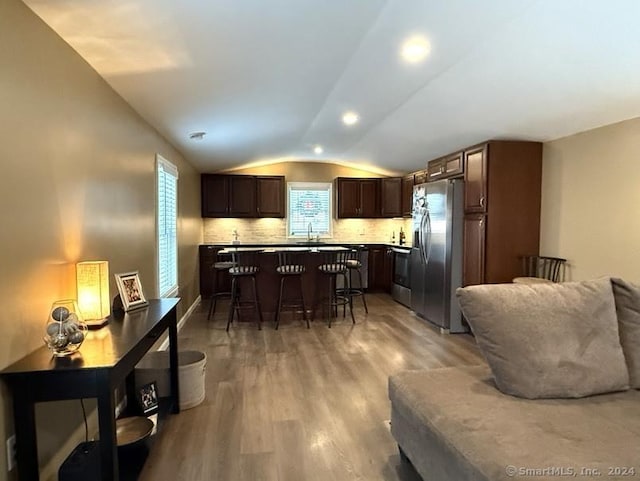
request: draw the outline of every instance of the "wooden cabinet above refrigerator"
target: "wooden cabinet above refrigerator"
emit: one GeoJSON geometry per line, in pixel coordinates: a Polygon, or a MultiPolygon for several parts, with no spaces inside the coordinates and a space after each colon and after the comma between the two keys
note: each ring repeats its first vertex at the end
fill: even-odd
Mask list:
{"type": "Polygon", "coordinates": [[[461,177],[464,171],[463,152],[458,152],[441,158],[429,161],[427,165],[427,179],[429,182],[448,178],[461,177]]]}

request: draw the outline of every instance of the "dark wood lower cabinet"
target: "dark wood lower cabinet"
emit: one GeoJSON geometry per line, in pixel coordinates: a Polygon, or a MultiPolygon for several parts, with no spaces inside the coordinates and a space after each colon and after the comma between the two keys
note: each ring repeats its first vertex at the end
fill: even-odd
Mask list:
{"type": "Polygon", "coordinates": [[[210,297],[212,290],[212,275],[211,270],[216,258],[216,254],[219,249],[213,246],[199,246],[199,270],[200,292],[203,299],[210,297]]]}
{"type": "Polygon", "coordinates": [[[392,256],[389,254],[386,246],[375,246],[369,247],[368,266],[368,286],[369,290],[390,292],[392,278],[393,260],[392,256]]]}
{"type": "MultiPolygon", "coordinates": [[[[199,248],[199,265],[200,293],[203,299],[210,298],[214,288],[214,276],[213,265],[218,260],[229,260],[227,259],[218,259],[218,251],[222,248],[214,246],[207,246],[201,245],[199,248]]],[[[222,271],[218,272],[217,285],[218,292],[230,292],[230,275],[226,272],[222,271]]]]}
{"type": "Polygon", "coordinates": [[[486,216],[481,214],[466,215],[464,220],[463,253],[463,286],[482,284],[485,282],[486,235],[486,216]]]}

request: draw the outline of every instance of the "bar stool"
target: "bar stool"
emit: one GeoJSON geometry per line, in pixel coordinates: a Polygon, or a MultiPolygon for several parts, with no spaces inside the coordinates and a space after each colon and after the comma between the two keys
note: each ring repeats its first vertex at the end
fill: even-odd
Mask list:
{"type": "MultiPolygon", "coordinates": [[[[228,270],[235,265],[231,260],[225,261],[217,261],[211,266],[212,280],[212,294],[207,319],[210,320],[215,311],[218,298],[224,298],[222,297],[231,298],[231,291],[226,291],[218,292],[218,282],[221,273],[228,270]]],[[[215,255],[219,257],[223,256],[219,252],[215,255]]]]}
{"type": "Polygon", "coordinates": [[[348,276],[349,280],[348,287],[346,286],[341,290],[344,296],[348,297],[352,309],[353,306],[353,297],[360,296],[366,313],[368,313],[368,309],[365,296],[365,292],[363,287],[361,267],[362,269],[361,254],[364,248],[360,247],[355,247],[346,253],[346,259],[345,263],[348,269],[348,276]],[[354,270],[357,274],[359,283],[357,288],[353,287],[353,274],[354,270]]]}
{"type": "Polygon", "coordinates": [[[232,280],[231,295],[231,300],[229,306],[228,320],[226,330],[228,332],[236,312],[239,318],[241,309],[255,309],[257,316],[258,329],[261,330],[262,314],[258,298],[257,289],[256,277],[259,271],[259,267],[257,261],[258,250],[244,251],[232,250],[231,253],[234,264],[235,265],[228,270],[232,280]],[[252,287],[252,299],[246,300],[241,300],[238,282],[242,279],[250,280],[252,287]]]}
{"type": "Polygon", "coordinates": [[[306,271],[303,259],[303,253],[293,251],[278,251],[278,266],[276,270],[280,277],[280,285],[277,309],[275,315],[275,329],[277,330],[279,326],[281,312],[283,308],[297,309],[301,308],[304,321],[309,329],[310,325],[306,312],[302,284],[302,276],[306,271]],[[296,280],[300,293],[299,297],[286,300],[283,298],[286,279],[296,280]]]}
{"type": "Polygon", "coordinates": [[[328,317],[328,327],[331,328],[331,321],[333,314],[337,317],[337,310],[338,306],[343,306],[343,316],[344,318],[346,306],[348,305],[353,324],[355,324],[355,319],[353,314],[352,305],[348,297],[344,295],[345,291],[341,292],[336,289],[337,276],[343,276],[344,284],[348,290],[349,280],[347,275],[348,269],[346,262],[348,259],[348,251],[333,251],[324,253],[323,263],[317,267],[320,274],[328,277],[329,290],[327,299],[328,317]]]}

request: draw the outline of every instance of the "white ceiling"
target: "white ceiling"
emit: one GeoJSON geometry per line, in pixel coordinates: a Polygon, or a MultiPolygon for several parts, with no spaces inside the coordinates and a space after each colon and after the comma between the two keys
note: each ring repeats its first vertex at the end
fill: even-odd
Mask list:
{"type": "Polygon", "coordinates": [[[423,168],[427,160],[490,138],[512,138],[545,141],[640,115],[640,2],[634,0],[105,0],[23,0],[95,68],[122,97],[202,171],[215,171],[254,162],[276,160],[336,160],[400,173],[423,168]],[[398,55],[402,41],[413,34],[422,34],[431,42],[431,55],[420,65],[405,64],[398,55]],[[348,128],[339,119],[347,109],[358,111],[362,121],[348,128]],[[189,139],[190,132],[207,131],[202,141],[189,139]],[[325,148],[319,157],[312,150],[317,143],[325,148]]]}

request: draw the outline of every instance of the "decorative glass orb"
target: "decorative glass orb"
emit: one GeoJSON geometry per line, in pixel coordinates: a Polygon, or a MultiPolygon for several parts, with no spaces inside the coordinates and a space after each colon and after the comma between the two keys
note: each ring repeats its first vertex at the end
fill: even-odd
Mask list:
{"type": "Polygon", "coordinates": [[[63,357],[71,354],[77,351],[80,347],[86,336],[88,330],[79,310],[75,300],[61,300],[53,303],[46,323],[44,341],[46,345],[56,357],[63,357]]]}

